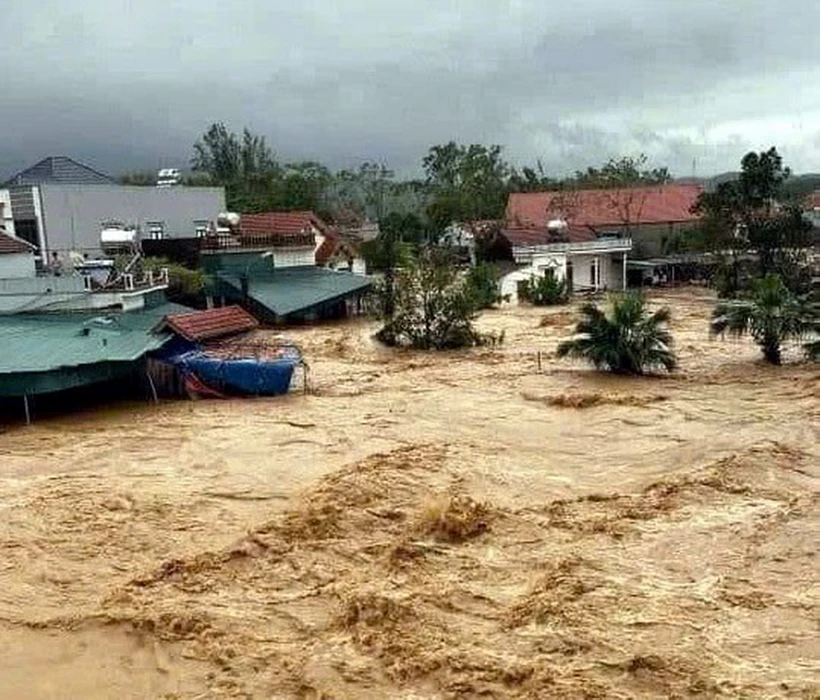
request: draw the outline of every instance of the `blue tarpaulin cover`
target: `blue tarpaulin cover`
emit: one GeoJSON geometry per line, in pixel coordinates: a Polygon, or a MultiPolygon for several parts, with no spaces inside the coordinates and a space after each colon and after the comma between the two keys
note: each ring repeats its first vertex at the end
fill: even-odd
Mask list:
{"type": "Polygon", "coordinates": [[[224,358],[212,356],[197,349],[171,358],[171,362],[180,368],[184,375],[192,375],[207,387],[224,394],[264,396],[282,395],[288,392],[295,367],[299,361],[298,353],[291,357],[286,356],[276,360],[264,360],[253,358],[224,358]]]}

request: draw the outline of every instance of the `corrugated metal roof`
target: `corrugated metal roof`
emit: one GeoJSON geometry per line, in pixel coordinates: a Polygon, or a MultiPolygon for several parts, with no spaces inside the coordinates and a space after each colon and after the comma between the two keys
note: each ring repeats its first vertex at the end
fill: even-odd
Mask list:
{"type": "Polygon", "coordinates": [[[195,342],[246,332],[258,327],[258,321],[250,314],[238,305],[224,307],[167,316],[166,321],[168,326],[179,335],[188,340],[195,342]]]}
{"type": "Polygon", "coordinates": [[[26,185],[34,185],[42,183],[81,184],[117,184],[114,179],[66,156],[50,156],[40,161],[34,165],[18,173],[7,181],[3,186],[26,185]]]}
{"type": "MultiPolygon", "coordinates": [[[[253,300],[271,310],[276,316],[283,317],[308,310],[319,305],[363,291],[372,285],[372,280],[367,277],[350,273],[330,271],[326,269],[305,266],[275,270],[268,275],[250,278],[248,285],[248,294],[253,300]]],[[[220,275],[220,279],[230,284],[235,293],[241,294],[241,283],[238,277],[220,275]]]]}
{"type": "Polygon", "coordinates": [[[146,311],[94,316],[86,314],[52,314],[0,316],[0,334],[3,351],[0,355],[0,375],[30,372],[43,372],[103,362],[125,362],[137,360],[145,354],[162,346],[171,336],[167,333],[153,332],[159,321],[170,311],[178,311],[181,307],[174,305],[162,305],[146,311]]]}

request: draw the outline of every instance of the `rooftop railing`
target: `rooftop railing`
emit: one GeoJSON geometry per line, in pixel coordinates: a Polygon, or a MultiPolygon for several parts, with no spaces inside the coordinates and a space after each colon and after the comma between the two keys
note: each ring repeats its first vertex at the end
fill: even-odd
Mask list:
{"type": "Polygon", "coordinates": [[[231,235],[207,236],[201,239],[201,251],[215,251],[253,249],[287,248],[302,247],[313,247],[315,243],[314,233],[244,235],[240,236],[231,235]]]}
{"type": "Polygon", "coordinates": [[[592,241],[572,242],[559,242],[517,246],[512,247],[517,258],[530,256],[534,254],[545,253],[585,253],[627,251],[632,248],[632,240],[629,236],[620,238],[600,238],[592,241]]]}

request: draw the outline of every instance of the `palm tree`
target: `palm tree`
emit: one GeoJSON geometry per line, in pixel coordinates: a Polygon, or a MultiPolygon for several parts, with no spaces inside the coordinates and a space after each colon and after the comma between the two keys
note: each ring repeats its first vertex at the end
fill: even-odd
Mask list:
{"type": "Polygon", "coordinates": [[[645,299],[640,293],[625,293],[614,300],[611,314],[607,316],[597,305],[589,303],[580,308],[583,317],[576,327],[576,337],[559,344],[557,351],[559,357],[571,356],[586,360],[598,369],[620,374],[642,374],[655,369],[674,370],[677,364],[676,358],[671,349],[673,340],[667,326],[671,316],[669,308],[663,308],[650,315],[645,306],[645,299]]]}
{"type": "Polygon", "coordinates": [[[808,305],[789,290],[778,275],[771,273],[753,282],[750,295],[744,298],[719,303],[714,311],[711,326],[711,335],[721,335],[725,333],[739,337],[748,333],[761,348],[766,361],[776,365],[782,364],[781,345],[788,340],[804,338],[811,330],[811,316],[808,305]]]}

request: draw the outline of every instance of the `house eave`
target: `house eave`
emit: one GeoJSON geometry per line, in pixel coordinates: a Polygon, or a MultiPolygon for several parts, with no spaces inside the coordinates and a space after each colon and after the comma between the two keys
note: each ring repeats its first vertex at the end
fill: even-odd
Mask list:
{"type": "Polygon", "coordinates": [[[572,242],[560,242],[534,245],[530,246],[514,246],[512,250],[514,259],[518,262],[525,262],[529,260],[535,255],[553,255],[557,254],[570,255],[591,255],[613,253],[629,253],[632,249],[632,238],[620,238],[618,239],[601,239],[592,241],[572,242]]]}

